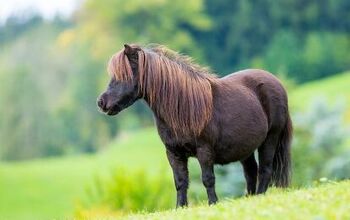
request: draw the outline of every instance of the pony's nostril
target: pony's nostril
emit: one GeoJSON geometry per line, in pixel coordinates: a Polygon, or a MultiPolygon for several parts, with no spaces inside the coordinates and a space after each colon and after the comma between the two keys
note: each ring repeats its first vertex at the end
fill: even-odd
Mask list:
{"type": "Polygon", "coordinates": [[[98,103],[97,103],[100,108],[104,109],[104,102],[102,98],[101,97],[98,101],[98,103]]]}

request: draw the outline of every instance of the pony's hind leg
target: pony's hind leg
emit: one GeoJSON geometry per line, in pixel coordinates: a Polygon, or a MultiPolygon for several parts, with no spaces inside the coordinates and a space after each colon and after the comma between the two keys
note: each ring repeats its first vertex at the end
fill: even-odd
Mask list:
{"type": "Polygon", "coordinates": [[[258,149],[258,158],[259,162],[258,175],[258,187],[257,192],[258,194],[265,193],[268,187],[271,180],[273,169],[273,161],[279,137],[279,131],[274,131],[270,130],[270,131],[267,136],[267,137],[263,143],[258,149]]]}
{"type": "Polygon", "coordinates": [[[242,161],[241,160],[242,167],[243,165],[244,175],[246,180],[247,186],[247,193],[248,195],[252,195],[256,193],[257,176],[258,168],[257,163],[254,156],[254,153],[249,156],[249,157],[242,161]]]}

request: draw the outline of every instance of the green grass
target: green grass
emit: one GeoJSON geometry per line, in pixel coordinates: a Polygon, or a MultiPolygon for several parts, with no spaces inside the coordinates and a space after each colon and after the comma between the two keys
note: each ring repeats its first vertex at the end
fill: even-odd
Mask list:
{"type": "Polygon", "coordinates": [[[47,159],[41,159],[24,162],[4,163],[0,163],[0,219],[46,219],[70,217],[77,206],[84,196],[86,188],[96,175],[100,176],[108,173],[114,167],[127,167],[127,170],[143,168],[147,170],[157,172],[158,168],[168,166],[164,149],[154,129],[146,129],[141,131],[135,132],[132,136],[125,134],[121,135],[107,150],[95,155],[69,156],[71,157],[47,159]]]}
{"type": "MultiPolygon", "coordinates": [[[[167,171],[166,175],[171,175],[166,157],[164,148],[154,128],[135,132],[131,135],[123,134],[121,135],[103,151],[95,155],[86,155],[47,159],[41,159],[23,162],[0,163],[0,219],[39,219],[68,218],[72,216],[76,207],[84,197],[86,187],[91,183],[93,178],[97,175],[105,175],[114,167],[127,167],[127,169],[137,169],[142,168],[151,172],[158,172],[160,167],[167,171]]],[[[339,97],[344,97],[347,103],[349,109],[347,118],[350,119],[350,71],[324,80],[313,82],[303,85],[295,90],[290,92],[290,101],[292,109],[299,110],[305,108],[312,98],[319,96],[324,97],[332,101],[339,97]]],[[[224,202],[213,209],[221,209],[225,210],[225,204],[232,204],[229,202],[224,202]]],[[[239,201],[245,202],[245,198],[231,203],[235,204],[239,201]]],[[[208,209],[206,206],[198,209],[199,210],[208,209]]],[[[186,212],[185,210],[178,213],[186,212]]]]}
{"type": "MultiPolygon", "coordinates": [[[[256,196],[223,201],[214,206],[209,207],[205,205],[176,210],[167,211],[148,214],[131,215],[123,217],[122,219],[173,219],[215,219],[264,219],[268,220],[275,219],[291,220],[300,219],[333,219],[350,219],[349,205],[350,197],[350,180],[337,183],[329,183],[312,188],[295,190],[290,189],[286,191],[275,189],[269,190],[267,194],[256,196]]],[[[97,219],[112,219],[109,215],[100,217],[97,219]]]]}

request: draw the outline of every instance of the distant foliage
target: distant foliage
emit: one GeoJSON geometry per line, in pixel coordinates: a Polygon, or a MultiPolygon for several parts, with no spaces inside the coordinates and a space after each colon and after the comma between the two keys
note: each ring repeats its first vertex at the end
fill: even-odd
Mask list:
{"type": "Polygon", "coordinates": [[[348,172],[350,164],[350,158],[348,156],[350,152],[350,147],[346,141],[349,136],[350,132],[349,128],[346,128],[343,122],[345,107],[344,103],[339,102],[331,106],[326,102],[321,99],[314,102],[306,113],[295,115],[294,119],[295,133],[294,143],[292,147],[293,153],[292,155],[294,163],[293,178],[295,184],[302,185],[318,179],[322,177],[326,177],[331,179],[335,178],[340,179],[350,178],[350,173],[348,172]]]}
{"type": "Polygon", "coordinates": [[[274,73],[280,74],[284,74],[298,82],[304,82],[324,77],[331,75],[335,72],[339,72],[350,68],[350,58],[347,54],[350,47],[350,41],[347,34],[326,32],[308,32],[303,40],[297,33],[289,30],[276,33],[263,55],[259,58],[254,58],[252,65],[267,69],[274,73]]]}
{"type": "Polygon", "coordinates": [[[195,39],[204,46],[205,59],[219,74],[226,74],[242,68],[264,68],[276,74],[285,74],[299,82],[303,82],[318,79],[350,68],[350,56],[346,55],[350,48],[350,20],[349,13],[350,5],[348,0],[305,1],[297,0],[267,1],[243,0],[234,1],[226,0],[204,0],[206,11],[213,23],[212,28],[208,31],[200,32],[193,30],[195,39]]]}
{"type": "MultiPolygon", "coordinates": [[[[170,1],[148,0],[88,0],[83,2],[71,19],[65,20],[57,18],[51,21],[46,21],[35,13],[31,13],[10,17],[5,23],[0,25],[0,156],[1,160],[14,160],[86,152],[95,152],[102,148],[122,129],[132,129],[152,124],[151,112],[143,104],[139,103],[126,111],[118,120],[97,113],[96,98],[106,87],[109,77],[106,72],[106,64],[110,56],[121,48],[124,43],[138,43],[142,44],[159,43],[191,56],[202,65],[208,65],[221,76],[243,68],[263,68],[288,80],[300,83],[318,79],[350,69],[350,20],[349,13],[350,5],[348,0],[329,0],[321,1],[285,0],[281,1],[255,0],[186,0],[170,1]]],[[[334,163],[332,167],[339,166],[334,163]]]]}
{"type": "Polygon", "coordinates": [[[2,83],[0,90],[2,96],[0,96],[0,115],[3,117],[0,117],[0,159],[6,159],[11,160],[21,158],[21,159],[30,158],[34,156],[60,154],[60,150],[53,147],[53,143],[49,136],[54,130],[54,125],[46,122],[50,121],[50,116],[47,111],[47,107],[36,83],[30,73],[25,69],[14,69],[10,72],[5,70],[6,75],[0,75],[0,80],[2,83]]]}
{"type": "Polygon", "coordinates": [[[81,45],[76,45],[72,48],[63,47],[60,41],[56,41],[56,36],[63,30],[60,25],[48,24],[34,25],[28,22],[28,32],[24,35],[15,36],[11,45],[1,45],[6,53],[0,54],[0,78],[1,82],[0,91],[0,159],[7,160],[16,160],[83,152],[95,152],[98,148],[106,145],[110,139],[116,132],[117,125],[98,112],[96,105],[96,101],[99,91],[99,85],[101,74],[100,70],[104,65],[89,58],[90,56],[81,45]]]}
{"type": "Polygon", "coordinates": [[[145,44],[154,43],[163,44],[170,47],[196,56],[197,59],[201,58],[202,46],[198,45],[190,30],[203,31],[210,30],[211,24],[210,18],[206,15],[203,0],[185,0],[169,1],[149,0],[145,1],[131,0],[127,1],[119,0],[87,0],[78,14],[78,27],[76,28],[77,34],[84,33],[88,33],[88,35],[83,37],[82,40],[91,41],[94,43],[92,55],[103,59],[121,49],[122,43],[141,43],[145,44]]]}

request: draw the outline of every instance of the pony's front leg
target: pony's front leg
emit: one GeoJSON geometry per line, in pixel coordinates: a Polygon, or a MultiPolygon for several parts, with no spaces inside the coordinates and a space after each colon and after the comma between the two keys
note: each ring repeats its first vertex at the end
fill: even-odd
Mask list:
{"type": "Polygon", "coordinates": [[[188,178],[188,166],[187,168],[188,159],[186,156],[177,154],[168,150],[166,151],[168,159],[173,171],[174,179],[175,184],[177,192],[177,202],[176,207],[180,207],[187,206],[188,202],[187,201],[187,191],[189,183],[188,178]]]}
{"type": "Polygon", "coordinates": [[[201,147],[197,149],[197,158],[199,162],[202,172],[202,181],[206,189],[208,197],[208,201],[209,205],[215,204],[218,201],[217,196],[215,190],[215,183],[214,164],[214,160],[213,155],[209,147],[208,148],[204,147],[201,147]]]}

